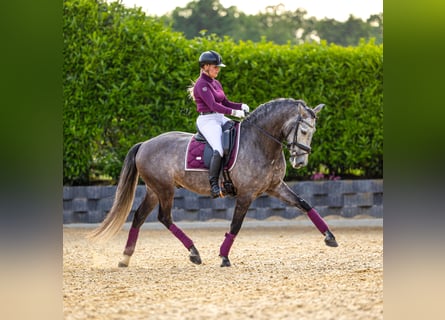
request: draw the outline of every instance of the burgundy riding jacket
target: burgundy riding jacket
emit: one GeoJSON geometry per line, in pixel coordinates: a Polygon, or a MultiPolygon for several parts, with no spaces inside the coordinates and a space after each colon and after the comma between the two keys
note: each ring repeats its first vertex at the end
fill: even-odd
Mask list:
{"type": "Polygon", "coordinates": [[[237,103],[229,101],[226,97],[221,84],[217,79],[213,79],[204,73],[201,73],[201,75],[196,82],[193,91],[195,99],[197,106],[197,111],[205,113],[215,112],[230,115],[233,109],[241,110],[241,103],[237,103]]]}

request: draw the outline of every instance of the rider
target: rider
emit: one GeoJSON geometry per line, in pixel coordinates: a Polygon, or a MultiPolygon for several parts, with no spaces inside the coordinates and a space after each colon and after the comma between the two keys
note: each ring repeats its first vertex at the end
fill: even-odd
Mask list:
{"type": "Polygon", "coordinates": [[[198,129],[208,142],[213,150],[213,155],[210,162],[209,171],[209,179],[212,199],[221,196],[221,191],[218,183],[223,153],[222,143],[221,139],[222,133],[222,127],[229,119],[224,115],[229,115],[241,118],[245,118],[245,112],[249,112],[249,108],[246,104],[233,102],[229,101],[226,97],[220,82],[215,79],[218,75],[221,67],[226,67],[222,62],[222,58],[219,53],[211,50],[202,53],[199,58],[200,74],[199,78],[193,83],[189,90],[190,95],[196,103],[199,115],[196,121],[198,129]]]}

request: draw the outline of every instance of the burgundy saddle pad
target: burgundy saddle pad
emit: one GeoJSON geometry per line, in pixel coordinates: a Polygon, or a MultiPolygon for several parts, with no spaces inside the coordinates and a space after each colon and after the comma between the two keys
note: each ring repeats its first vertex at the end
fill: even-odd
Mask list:
{"type": "MultiPolygon", "coordinates": [[[[208,171],[208,167],[206,167],[204,160],[204,150],[207,142],[197,141],[194,136],[192,136],[188,144],[185,159],[185,171],[208,171]]],[[[236,132],[235,143],[231,154],[228,163],[224,167],[225,170],[231,170],[236,162],[239,146],[239,136],[240,138],[239,129],[240,131],[239,124],[236,124],[236,132]]]]}

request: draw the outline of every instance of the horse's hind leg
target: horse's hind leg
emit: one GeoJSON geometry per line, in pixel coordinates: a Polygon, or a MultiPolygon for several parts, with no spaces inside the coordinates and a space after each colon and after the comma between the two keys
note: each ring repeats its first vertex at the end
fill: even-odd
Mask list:
{"type": "Polygon", "coordinates": [[[144,223],[147,217],[154,208],[158,203],[157,197],[151,190],[147,188],[146,196],[136,211],[133,220],[131,228],[130,227],[128,238],[123,255],[123,259],[119,262],[118,267],[128,267],[130,259],[134,252],[140,228],[144,223]]]}
{"type": "Polygon", "coordinates": [[[326,222],[312,206],[297,194],[290,189],[288,185],[282,182],[279,186],[273,190],[269,190],[267,193],[271,195],[276,197],[286,203],[291,205],[296,206],[304,211],[317,228],[325,237],[325,245],[332,247],[337,247],[338,244],[333,234],[330,230],[326,222]]]}
{"type": "Polygon", "coordinates": [[[164,189],[160,203],[158,216],[158,220],[180,241],[189,252],[189,257],[191,262],[196,264],[200,264],[202,263],[199,252],[194,245],[193,241],[177,226],[173,223],[171,215],[171,211],[172,209],[174,192],[169,192],[164,189]]]}

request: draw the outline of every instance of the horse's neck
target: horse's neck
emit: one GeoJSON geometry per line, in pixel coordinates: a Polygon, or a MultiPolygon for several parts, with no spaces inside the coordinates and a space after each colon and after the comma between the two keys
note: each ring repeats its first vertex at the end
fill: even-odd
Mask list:
{"type": "Polygon", "coordinates": [[[276,119],[269,119],[263,118],[262,121],[258,121],[258,119],[254,119],[257,121],[248,121],[248,126],[246,122],[243,122],[242,126],[246,128],[246,139],[241,139],[247,141],[247,148],[259,148],[263,151],[255,151],[257,153],[262,154],[268,158],[275,158],[281,154],[282,150],[282,145],[281,140],[283,139],[282,130],[283,125],[284,121],[279,121],[276,119]]]}
{"type": "Polygon", "coordinates": [[[283,129],[286,122],[287,122],[295,115],[286,114],[267,116],[255,119],[257,121],[251,122],[255,125],[261,128],[278,140],[283,139],[283,129]]]}

